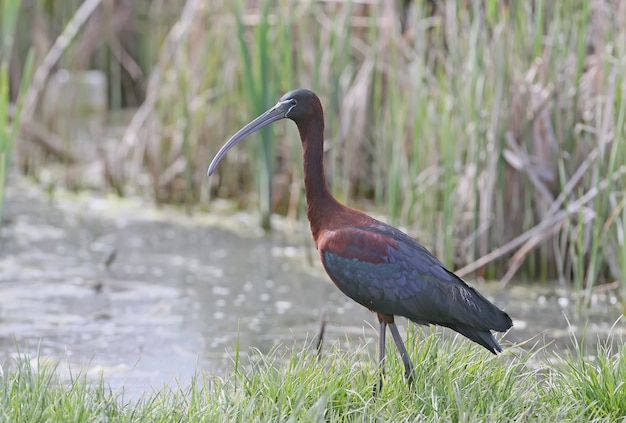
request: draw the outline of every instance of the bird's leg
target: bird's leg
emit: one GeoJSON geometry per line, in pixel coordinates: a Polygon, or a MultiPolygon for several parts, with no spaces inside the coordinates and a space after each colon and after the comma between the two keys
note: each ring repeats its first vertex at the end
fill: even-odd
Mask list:
{"type": "Polygon", "coordinates": [[[379,357],[379,378],[378,382],[374,386],[373,391],[373,395],[376,396],[382,389],[383,382],[383,378],[385,371],[385,350],[386,342],[385,342],[387,322],[379,318],[379,343],[378,347],[379,357]]]}
{"type": "Polygon", "coordinates": [[[412,387],[414,382],[414,367],[412,362],[405,347],[404,343],[395,322],[389,323],[389,327],[393,337],[394,341],[399,352],[405,368],[405,376],[408,381],[410,386],[412,387]]]}

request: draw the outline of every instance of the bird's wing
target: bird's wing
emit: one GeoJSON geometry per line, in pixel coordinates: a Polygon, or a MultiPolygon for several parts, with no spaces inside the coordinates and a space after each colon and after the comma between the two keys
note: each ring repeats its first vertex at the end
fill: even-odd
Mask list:
{"type": "Polygon", "coordinates": [[[502,312],[479,293],[447,269],[439,260],[420,244],[399,230],[376,220],[370,225],[358,227],[348,227],[326,232],[318,244],[324,267],[335,284],[349,297],[374,311],[385,314],[405,316],[418,323],[431,323],[445,325],[464,324],[480,329],[498,329],[493,325],[505,328],[505,322],[500,323],[502,312]]]}

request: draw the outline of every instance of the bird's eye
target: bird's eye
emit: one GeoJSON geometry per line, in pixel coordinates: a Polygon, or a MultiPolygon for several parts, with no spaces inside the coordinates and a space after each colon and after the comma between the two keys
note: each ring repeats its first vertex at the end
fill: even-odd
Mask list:
{"type": "Polygon", "coordinates": [[[291,105],[285,114],[285,117],[289,116],[288,115],[291,111],[297,104],[297,101],[295,99],[292,99],[288,100],[290,105],[291,105]]]}

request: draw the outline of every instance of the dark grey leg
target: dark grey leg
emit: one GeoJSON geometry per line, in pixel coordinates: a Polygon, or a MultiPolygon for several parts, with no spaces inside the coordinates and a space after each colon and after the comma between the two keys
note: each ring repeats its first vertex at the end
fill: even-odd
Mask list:
{"type": "Polygon", "coordinates": [[[408,381],[410,386],[412,386],[414,381],[414,367],[406,349],[398,329],[394,321],[388,324],[393,337],[394,341],[399,352],[405,368],[405,376],[408,381]]]}
{"type": "Polygon", "coordinates": [[[379,324],[379,343],[378,347],[379,357],[379,379],[378,383],[374,385],[373,391],[373,395],[376,396],[382,389],[383,382],[383,378],[385,371],[385,350],[386,344],[385,340],[386,336],[386,329],[387,323],[382,319],[379,324]]]}

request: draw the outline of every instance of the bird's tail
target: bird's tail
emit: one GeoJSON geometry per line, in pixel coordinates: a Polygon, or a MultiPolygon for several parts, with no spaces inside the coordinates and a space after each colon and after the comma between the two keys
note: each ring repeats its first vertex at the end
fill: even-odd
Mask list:
{"type": "Polygon", "coordinates": [[[502,352],[502,348],[501,347],[493,335],[489,330],[482,330],[462,325],[450,325],[449,328],[454,330],[459,333],[473,341],[481,345],[494,354],[502,352]]]}

